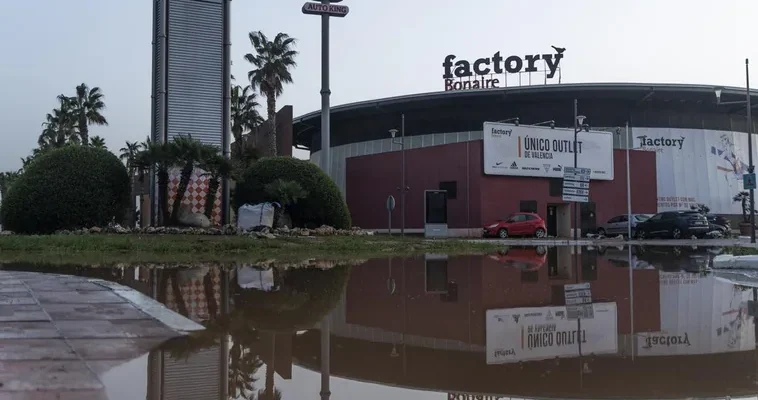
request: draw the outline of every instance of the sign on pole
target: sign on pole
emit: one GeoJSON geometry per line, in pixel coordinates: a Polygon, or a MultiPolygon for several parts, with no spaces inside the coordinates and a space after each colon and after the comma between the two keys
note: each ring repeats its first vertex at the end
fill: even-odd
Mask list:
{"type": "Polygon", "coordinates": [[[349,12],[349,7],[347,6],[332,4],[327,4],[329,5],[313,2],[307,2],[302,6],[302,11],[304,14],[317,15],[328,15],[332,17],[345,17],[349,12]]]}
{"type": "Polygon", "coordinates": [[[391,235],[392,233],[392,211],[394,210],[396,202],[394,197],[391,195],[387,197],[386,203],[386,207],[388,214],[388,234],[391,235]]]}
{"type": "Polygon", "coordinates": [[[585,168],[563,167],[564,172],[563,181],[562,197],[563,201],[572,202],[589,202],[589,186],[591,171],[589,168],[585,168]]]}
{"type": "Polygon", "coordinates": [[[570,320],[585,319],[594,319],[594,311],[592,301],[590,285],[587,281],[583,283],[564,285],[564,292],[567,318],[570,320]]]}
{"type": "Polygon", "coordinates": [[[747,173],[743,175],[743,185],[745,190],[756,189],[756,174],[754,173],[747,173]]]}

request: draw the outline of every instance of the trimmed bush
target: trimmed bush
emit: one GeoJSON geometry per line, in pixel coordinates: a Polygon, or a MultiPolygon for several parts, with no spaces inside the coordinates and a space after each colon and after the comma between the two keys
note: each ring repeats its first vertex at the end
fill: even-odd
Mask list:
{"type": "Polygon", "coordinates": [[[348,229],[351,225],[350,215],[346,204],[336,184],[316,165],[307,161],[289,157],[272,157],[259,160],[248,169],[243,176],[243,180],[237,184],[235,195],[235,209],[245,204],[255,204],[267,201],[279,201],[267,193],[266,186],[278,180],[297,182],[308,193],[306,197],[289,206],[288,211],[295,226],[314,228],[323,225],[327,225],[340,229],[348,229]]]}
{"type": "Polygon", "coordinates": [[[68,146],[48,152],[33,161],[14,183],[2,204],[0,213],[5,229],[24,234],[51,233],[61,229],[75,229],[107,225],[115,216],[116,222],[121,223],[130,204],[129,198],[131,191],[129,179],[126,169],[115,155],[104,149],[80,146],[68,146]]]}

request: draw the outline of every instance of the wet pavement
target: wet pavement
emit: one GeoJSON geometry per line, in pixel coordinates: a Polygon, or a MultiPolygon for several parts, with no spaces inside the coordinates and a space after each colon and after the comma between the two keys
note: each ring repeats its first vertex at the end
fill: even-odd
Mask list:
{"type": "Polygon", "coordinates": [[[755,397],[758,393],[758,356],[755,319],[758,282],[758,261],[745,260],[740,270],[719,268],[718,258],[736,252],[736,248],[704,246],[505,246],[501,251],[487,255],[449,256],[440,254],[312,264],[321,268],[286,265],[202,264],[181,267],[153,265],[120,265],[112,268],[29,264],[0,264],[0,300],[32,299],[33,304],[14,304],[12,312],[0,311],[0,326],[16,323],[16,329],[0,328],[0,390],[0,398],[89,398],[166,400],[173,399],[494,399],[610,399],[712,398],[755,397]],[[166,340],[148,317],[164,306],[206,328],[166,340]],[[24,274],[53,271],[70,277],[48,282],[29,281],[24,274]],[[67,300],[56,294],[81,284],[67,300]],[[590,305],[573,306],[576,298],[586,296],[590,305]],[[109,293],[123,299],[139,297],[142,301],[116,301],[109,293]],[[19,391],[31,387],[44,388],[47,392],[19,391]],[[40,397],[57,393],[70,397],[40,397]]]}
{"type": "MultiPolygon", "coordinates": [[[[101,377],[110,369],[146,353],[172,338],[181,337],[189,331],[199,329],[198,325],[188,320],[176,322],[177,318],[162,320],[142,311],[140,302],[134,303],[117,293],[134,291],[125,287],[115,290],[112,286],[99,284],[84,277],[0,270],[0,399],[108,399],[101,377]]],[[[176,314],[164,308],[164,315],[176,314]]]]}

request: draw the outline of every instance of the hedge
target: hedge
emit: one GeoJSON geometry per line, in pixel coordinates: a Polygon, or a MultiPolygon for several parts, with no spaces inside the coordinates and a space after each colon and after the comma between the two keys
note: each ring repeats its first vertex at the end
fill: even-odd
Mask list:
{"type": "Polygon", "coordinates": [[[295,226],[313,228],[323,225],[328,225],[338,229],[348,229],[351,225],[350,215],[346,204],[336,184],[317,166],[310,162],[290,157],[272,157],[261,159],[255,163],[243,174],[242,181],[238,182],[234,198],[236,209],[245,204],[255,204],[273,200],[266,195],[265,186],[279,179],[298,182],[308,194],[306,198],[300,200],[289,208],[290,215],[295,226]]]}
{"type": "Polygon", "coordinates": [[[104,149],[80,146],[68,146],[49,151],[35,159],[15,182],[3,202],[0,212],[5,229],[24,234],[40,234],[51,233],[61,229],[75,229],[107,225],[115,217],[116,222],[121,223],[130,205],[129,197],[131,192],[130,181],[125,167],[115,155],[104,149]]]}

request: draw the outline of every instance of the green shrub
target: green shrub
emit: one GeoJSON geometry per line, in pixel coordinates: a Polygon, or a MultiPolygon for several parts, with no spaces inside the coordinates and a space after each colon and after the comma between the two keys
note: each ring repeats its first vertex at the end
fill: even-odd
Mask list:
{"type": "Polygon", "coordinates": [[[277,201],[266,192],[266,186],[278,180],[297,182],[308,195],[304,198],[299,200],[288,208],[290,215],[295,226],[316,227],[323,225],[329,225],[339,229],[348,229],[351,225],[350,215],[346,204],[336,184],[316,165],[307,161],[288,157],[272,157],[259,160],[246,171],[241,182],[238,182],[235,195],[235,209],[245,204],[255,204],[266,201],[277,201]]]}
{"type": "Polygon", "coordinates": [[[121,223],[130,204],[129,197],[131,192],[130,183],[126,169],[116,156],[104,149],[80,146],[68,146],[46,153],[38,158],[26,168],[24,173],[14,182],[2,204],[0,215],[6,229],[19,233],[33,234],[40,233],[51,233],[61,229],[73,229],[107,225],[115,217],[116,221],[121,223]]]}

